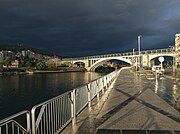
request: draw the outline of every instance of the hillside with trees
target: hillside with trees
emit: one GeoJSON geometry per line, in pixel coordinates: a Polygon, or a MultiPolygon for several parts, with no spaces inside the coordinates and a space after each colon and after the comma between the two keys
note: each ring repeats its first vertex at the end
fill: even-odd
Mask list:
{"type": "Polygon", "coordinates": [[[3,45],[0,44],[0,51],[5,50],[12,51],[16,53],[21,51],[24,50],[29,50],[34,52],[37,53],[44,55],[53,56],[53,53],[45,51],[39,49],[33,48],[29,46],[20,44],[18,45],[5,45],[1,44],[3,45]]]}

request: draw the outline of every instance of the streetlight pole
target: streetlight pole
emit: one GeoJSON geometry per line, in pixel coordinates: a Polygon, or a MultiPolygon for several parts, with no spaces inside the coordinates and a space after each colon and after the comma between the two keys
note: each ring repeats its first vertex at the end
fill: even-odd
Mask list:
{"type": "Polygon", "coordinates": [[[134,64],[136,68],[137,70],[137,67],[136,62],[137,64],[135,54],[135,48],[133,48],[133,58],[132,56],[133,66],[134,64]]]}
{"type": "Polygon", "coordinates": [[[134,47],[133,50],[133,56],[134,58],[135,49],[134,47]]]}
{"type": "Polygon", "coordinates": [[[170,47],[172,52],[173,52],[173,64],[172,62],[173,66],[172,64],[173,70],[173,76],[175,76],[175,51],[174,53],[175,49],[175,46],[168,46],[170,47]]]}
{"type": "Polygon", "coordinates": [[[141,66],[141,59],[140,58],[141,54],[140,50],[141,52],[141,39],[142,35],[139,35],[138,38],[138,54],[139,52],[138,57],[138,61],[139,69],[141,66]]]}

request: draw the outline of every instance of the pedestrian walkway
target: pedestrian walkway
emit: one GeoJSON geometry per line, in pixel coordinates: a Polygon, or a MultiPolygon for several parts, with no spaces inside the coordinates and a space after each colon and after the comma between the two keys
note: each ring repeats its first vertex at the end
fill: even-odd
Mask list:
{"type": "Polygon", "coordinates": [[[63,134],[75,133],[76,134],[87,134],[92,133],[107,134],[111,133],[128,134],[136,133],[141,134],[152,134],[170,134],[168,133],[179,134],[180,132],[180,113],[153,92],[153,88],[155,88],[155,85],[152,85],[147,79],[143,78],[137,76],[129,70],[125,69],[127,70],[123,70],[117,78],[114,84],[112,89],[108,89],[106,93],[101,98],[99,102],[97,99],[93,100],[91,108],[87,107],[78,115],[76,126],[71,124],[63,130],[63,134]]]}

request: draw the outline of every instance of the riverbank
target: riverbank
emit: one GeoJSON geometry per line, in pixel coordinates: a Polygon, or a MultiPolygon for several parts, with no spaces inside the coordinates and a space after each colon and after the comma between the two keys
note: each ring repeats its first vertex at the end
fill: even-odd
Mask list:
{"type": "Polygon", "coordinates": [[[67,67],[69,68],[61,68],[57,70],[38,70],[32,69],[22,70],[24,71],[20,70],[12,70],[1,72],[0,71],[0,75],[6,75],[4,76],[9,75],[22,75],[33,74],[48,73],[61,73],[76,72],[84,72],[87,70],[83,68],[67,67]]]}

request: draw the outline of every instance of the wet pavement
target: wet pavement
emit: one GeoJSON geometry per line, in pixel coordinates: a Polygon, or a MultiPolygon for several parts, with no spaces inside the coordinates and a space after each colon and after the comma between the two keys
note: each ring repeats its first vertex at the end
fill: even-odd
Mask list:
{"type": "Polygon", "coordinates": [[[71,124],[61,132],[67,134],[71,133],[78,134],[83,134],[96,133],[101,134],[105,133],[130,134],[137,134],[141,133],[154,134],[154,133],[159,134],[163,133],[164,134],[168,133],[179,134],[180,132],[180,113],[160,97],[154,92],[155,85],[151,82],[144,78],[137,76],[129,70],[123,70],[117,78],[111,87],[107,90],[105,94],[101,96],[101,98],[98,102],[97,98],[92,101],[92,107],[87,107],[78,115],[76,125],[71,124]]]}

